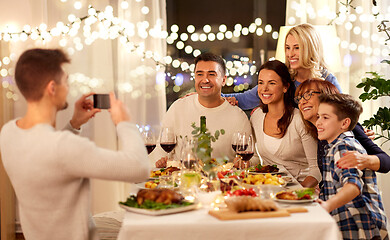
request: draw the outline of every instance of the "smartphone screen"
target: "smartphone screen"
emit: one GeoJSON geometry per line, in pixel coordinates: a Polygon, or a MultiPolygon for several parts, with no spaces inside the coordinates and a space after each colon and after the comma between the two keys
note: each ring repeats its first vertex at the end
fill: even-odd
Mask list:
{"type": "Polygon", "coordinates": [[[94,94],[93,97],[93,102],[94,108],[105,109],[109,109],[110,107],[110,103],[109,94],[94,94]]]}

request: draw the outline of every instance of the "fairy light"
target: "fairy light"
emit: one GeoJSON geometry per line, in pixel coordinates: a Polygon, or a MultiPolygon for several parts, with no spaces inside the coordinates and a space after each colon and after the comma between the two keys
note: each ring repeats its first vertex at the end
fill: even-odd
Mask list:
{"type": "Polygon", "coordinates": [[[256,35],[258,36],[262,36],[263,34],[263,29],[259,28],[256,30],[256,35]]]}
{"type": "Polygon", "coordinates": [[[211,31],[211,26],[210,25],[206,25],[203,27],[203,31],[206,33],[212,32],[211,31]]]}
{"type": "Polygon", "coordinates": [[[80,10],[82,8],[82,4],[81,1],[77,1],[74,3],[74,7],[76,10],[80,10]]]}
{"type": "Polygon", "coordinates": [[[203,34],[200,34],[199,39],[200,41],[205,42],[207,39],[207,35],[205,33],[201,33],[203,34]]]}
{"type": "Polygon", "coordinates": [[[255,24],[258,26],[260,26],[262,23],[262,19],[260,18],[256,18],[255,20],[255,24]]]}
{"type": "Polygon", "coordinates": [[[130,4],[126,1],[122,1],[121,4],[121,8],[125,10],[128,9],[129,5],[130,4]]]}
{"type": "Polygon", "coordinates": [[[149,13],[149,8],[146,6],[142,7],[141,10],[142,14],[146,15],[147,14],[149,13]]]}
{"type": "Polygon", "coordinates": [[[184,43],[182,41],[178,41],[176,44],[177,49],[183,49],[184,47],[184,43]]]}
{"type": "Polygon", "coordinates": [[[231,39],[233,37],[233,33],[231,31],[227,31],[225,32],[225,36],[227,39],[231,39]]]}
{"type": "Polygon", "coordinates": [[[275,30],[272,34],[272,38],[276,40],[277,38],[278,40],[279,35],[280,34],[276,31],[275,30]]]}
{"type": "Polygon", "coordinates": [[[187,33],[184,33],[180,34],[180,39],[183,41],[187,41],[188,39],[188,34],[187,33]]]}
{"type": "Polygon", "coordinates": [[[216,36],[219,41],[220,39],[220,41],[224,39],[224,33],[220,32],[218,32],[216,36]]]}
{"type": "Polygon", "coordinates": [[[187,25],[187,32],[190,33],[194,33],[195,31],[195,27],[193,25],[189,25],[188,27],[187,25]]]}
{"type": "Polygon", "coordinates": [[[187,54],[191,54],[193,50],[192,46],[187,46],[185,47],[185,51],[187,54]]]}
{"type": "Polygon", "coordinates": [[[247,27],[243,27],[245,28],[242,28],[242,34],[246,36],[247,35],[249,34],[249,29],[247,27]]]}
{"type": "Polygon", "coordinates": [[[219,31],[222,33],[226,32],[227,30],[227,26],[225,24],[221,24],[219,27],[219,31]]]}
{"type": "Polygon", "coordinates": [[[195,33],[194,32],[191,36],[191,40],[194,42],[198,41],[199,39],[199,34],[195,33]]]}
{"type": "Polygon", "coordinates": [[[193,56],[196,57],[200,55],[201,53],[201,51],[197,49],[196,48],[193,52],[193,56]]]}
{"type": "Polygon", "coordinates": [[[179,31],[179,27],[175,24],[170,27],[172,28],[170,28],[172,33],[175,33],[179,31]]]}
{"type": "Polygon", "coordinates": [[[257,27],[255,23],[251,23],[249,26],[249,31],[250,33],[254,33],[255,32],[257,27]]]}
{"type": "MultiPolygon", "coordinates": [[[[370,13],[366,14],[361,6],[352,7],[352,0],[345,3],[339,1],[338,13],[332,12],[328,6],[318,9],[316,13],[312,8],[310,3],[307,3],[306,12],[309,16],[317,14],[320,17],[329,19],[330,21],[328,25],[334,23],[339,26],[343,26],[344,29],[351,32],[356,35],[360,35],[364,39],[371,39],[371,43],[381,45],[386,44],[390,37],[386,40],[384,37],[378,37],[377,34],[372,34],[358,26],[353,25],[358,21],[362,23],[369,23],[380,22],[386,19],[390,18],[390,8],[389,6],[386,13],[380,13],[380,11],[386,12],[386,9],[381,9],[377,6],[373,6],[370,13]]],[[[374,53],[370,47],[365,45],[353,42],[341,42],[340,47],[344,49],[348,49],[350,51],[356,51],[369,55],[374,53]]],[[[293,1],[290,7],[296,11],[296,16],[300,17],[303,13],[301,12],[302,6],[297,1],[293,1]]],[[[289,25],[293,25],[297,23],[295,17],[290,17],[287,21],[289,25]]],[[[370,59],[365,61],[365,64],[372,65],[379,59],[370,59]]],[[[381,51],[376,51],[375,54],[379,56],[388,57],[381,51]]],[[[378,29],[383,26],[377,25],[378,29]]]]}
{"type": "Polygon", "coordinates": [[[272,26],[269,24],[267,24],[264,29],[265,29],[266,32],[269,33],[272,31],[272,26]]]}
{"type": "MultiPolygon", "coordinates": [[[[145,48],[144,44],[131,42],[130,40],[136,34],[143,39],[150,37],[166,39],[168,44],[173,44],[179,49],[184,49],[185,53],[196,56],[202,53],[185,42],[189,40],[196,41],[211,41],[229,39],[234,42],[238,42],[241,35],[255,34],[259,37],[269,33],[273,39],[278,39],[278,31],[272,31],[273,27],[269,23],[262,28],[263,21],[259,17],[248,26],[243,26],[238,23],[234,25],[234,31],[229,31],[225,24],[221,24],[213,33],[211,25],[206,25],[199,28],[198,33],[193,25],[186,26],[187,33],[183,32],[179,34],[179,27],[175,24],[170,27],[171,34],[161,30],[162,21],[151,27],[149,22],[145,21],[139,24],[128,23],[113,16],[113,7],[107,6],[104,12],[95,10],[94,8],[88,6],[88,16],[78,18],[71,13],[68,17],[69,23],[58,22],[54,28],[50,29],[44,24],[36,28],[27,25],[23,27],[23,31],[19,33],[12,33],[8,31],[0,33],[0,39],[7,41],[25,41],[29,39],[46,42],[51,41],[53,37],[59,37],[59,45],[67,49],[69,54],[74,54],[75,51],[81,51],[85,45],[89,45],[99,38],[106,39],[114,39],[119,38],[119,42],[125,46],[127,52],[136,52],[145,59],[150,59],[156,62],[156,70],[161,65],[167,65],[175,63],[175,68],[181,67],[182,69],[191,70],[191,64],[187,68],[188,63],[184,64],[179,60],[170,60],[164,57],[157,56],[157,53],[151,52],[145,53],[145,48]],[[84,40],[71,40],[79,34],[81,28],[84,40]],[[99,28],[90,28],[95,24],[99,28]],[[83,22],[84,26],[80,26],[83,22]],[[69,35],[71,39],[67,39],[69,35]]],[[[371,15],[363,15],[363,9],[358,7],[355,10],[356,14],[351,14],[349,8],[345,7],[341,7],[338,15],[326,8],[321,12],[315,13],[312,6],[309,3],[306,11],[298,14],[308,14],[310,17],[324,15],[331,19],[335,18],[337,20],[336,24],[342,24],[348,31],[352,31],[357,35],[361,34],[363,38],[371,38],[373,42],[384,42],[385,38],[376,36],[370,36],[367,31],[364,31],[359,27],[352,25],[358,20],[364,20],[373,22],[376,19],[371,15]]],[[[367,54],[374,52],[375,55],[388,54],[388,51],[383,51],[368,48],[361,44],[340,42],[340,46],[351,51],[356,51],[363,52],[367,54]]],[[[255,74],[256,70],[256,65],[251,65],[249,61],[247,65],[243,64],[241,68],[237,68],[231,72],[247,77],[244,73],[251,74],[255,74]]],[[[128,1],[124,0],[121,3],[121,9],[128,9],[128,1]]],[[[149,7],[142,7],[141,14],[149,14],[149,7]]],[[[295,24],[296,18],[291,16],[288,20],[288,24],[295,24]]],[[[299,10],[299,4],[292,2],[293,9],[299,10]]],[[[373,12],[378,12],[380,9],[373,9],[373,12]]],[[[375,59],[370,59],[371,62],[375,62],[375,59]]],[[[82,1],[76,1],[75,4],[82,1]]]]}
{"type": "Polygon", "coordinates": [[[214,41],[216,39],[216,35],[213,33],[209,33],[208,36],[208,40],[210,41],[214,41]]]}

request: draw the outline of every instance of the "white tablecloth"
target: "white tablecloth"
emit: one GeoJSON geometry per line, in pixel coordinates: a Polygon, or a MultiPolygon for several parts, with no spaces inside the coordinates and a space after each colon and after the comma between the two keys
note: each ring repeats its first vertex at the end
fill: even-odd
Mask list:
{"type": "Polygon", "coordinates": [[[168,240],[210,239],[214,240],[243,239],[247,240],[252,239],[289,239],[310,240],[314,239],[319,240],[330,240],[339,239],[340,233],[337,225],[333,218],[320,206],[316,202],[308,205],[296,205],[308,207],[309,213],[295,213],[288,217],[222,221],[215,218],[208,214],[208,210],[203,208],[198,210],[177,214],[161,216],[150,216],[126,212],[118,238],[118,240],[141,239],[143,240],[148,239],[168,240]]]}

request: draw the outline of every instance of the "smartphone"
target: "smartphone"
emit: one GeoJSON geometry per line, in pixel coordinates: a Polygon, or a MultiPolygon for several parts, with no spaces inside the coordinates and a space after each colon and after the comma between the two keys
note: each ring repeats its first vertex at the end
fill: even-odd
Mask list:
{"type": "Polygon", "coordinates": [[[93,94],[93,104],[94,108],[105,109],[109,109],[110,107],[110,103],[109,94],[93,94]]]}

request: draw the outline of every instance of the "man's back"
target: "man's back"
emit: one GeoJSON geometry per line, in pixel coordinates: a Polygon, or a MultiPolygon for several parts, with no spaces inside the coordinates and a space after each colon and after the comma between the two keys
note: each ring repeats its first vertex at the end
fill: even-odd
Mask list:
{"type": "MultiPolygon", "coordinates": [[[[20,215],[23,231],[27,239],[97,239],[94,229],[91,225],[90,206],[89,177],[106,179],[130,181],[135,180],[141,180],[148,172],[147,168],[132,169],[132,163],[126,155],[131,154],[138,155],[131,150],[126,153],[97,148],[94,143],[85,138],[77,136],[68,131],[57,131],[51,126],[47,124],[39,124],[29,129],[21,129],[16,124],[16,119],[4,125],[1,134],[1,152],[4,166],[14,187],[19,204],[20,215]]],[[[132,138],[137,129],[129,123],[118,125],[118,131],[132,138]]],[[[124,142],[129,147],[131,139],[124,142]]],[[[139,146],[143,147],[141,140],[139,146]]]]}

